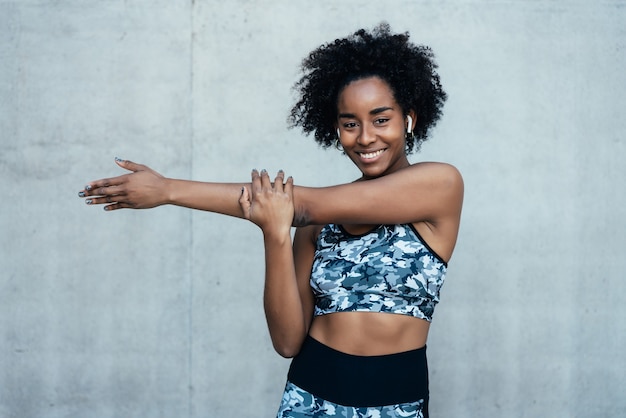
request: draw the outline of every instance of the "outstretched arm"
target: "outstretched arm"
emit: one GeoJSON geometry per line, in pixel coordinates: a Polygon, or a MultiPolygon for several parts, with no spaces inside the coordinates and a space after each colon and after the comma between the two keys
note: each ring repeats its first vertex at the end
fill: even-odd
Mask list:
{"type": "Polygon", "coordinates": [[[241,192],[241,188],[250,183],[211,183],[167,178],[147,166],[129,161],[115,158],[117,165],[131,172],[120,176],[93,181],[88,183],[83,190],[79,192],[79,196],[86,198],[86,203],[90,205],[105,205],[104,209],[108,211],[126,208],[139,209],[153,208],[162,205],[169,204],[218,213],[238,217],[243,217],[238,201],[241,192]]]}
{"type": "MultiPolygon", "coordinates": [[[[294,187],[293,196],[295,209],[293,226],[328,223],[367,224],[418,222],[427,222],[435,227],[443,221],[448,220],[458,224],[463,198],[463,181],[457,170],[448,164],[436,163],[419,163],[380,178],[322,188],[294,187]]],[[[215,183],[168,179],[146,166],[127,161],[116,160],[118,165],[132,172],[117,177],[90,182],[79,195],[87,198],[87,204],[104,204],[107,210],[126,208],[149,208],[165,204],[170,204],[243,218],[238,201],[242,187],[249,187],[250,183],[215,183]]]]}

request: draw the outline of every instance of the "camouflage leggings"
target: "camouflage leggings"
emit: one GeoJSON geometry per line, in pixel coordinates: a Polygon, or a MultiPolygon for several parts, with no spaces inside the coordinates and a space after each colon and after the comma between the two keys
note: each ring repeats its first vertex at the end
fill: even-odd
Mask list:
{"type": "Polygon", "coordinates": [[[276,418],[316,418],[331,417],[354,418],[425,418],[422,409],[424,404],[423,400],[407,403],[377,407],[356,407],[344,406],[324,400],[313,395],[289,382],[287,382],[279,410],[276,418]]]}

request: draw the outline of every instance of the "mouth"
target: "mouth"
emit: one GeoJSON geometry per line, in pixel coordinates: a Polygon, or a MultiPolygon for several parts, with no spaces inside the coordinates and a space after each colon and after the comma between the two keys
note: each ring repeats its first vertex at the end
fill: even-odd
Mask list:
{"type": "Polygon", "coordinates": [[[385,150],[386,149],[380,149],[380,150],[369,152],[357,152],[357,153],[360,157],[363,160],[372,160],[376,158],[382,154],[385,150]]]}

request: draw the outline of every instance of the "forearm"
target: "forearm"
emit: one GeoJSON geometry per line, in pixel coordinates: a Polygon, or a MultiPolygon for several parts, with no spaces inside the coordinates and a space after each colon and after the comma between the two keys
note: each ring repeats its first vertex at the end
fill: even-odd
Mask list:
{"type": "Polygon", "coordinates": [[[167,199],[167,204],[207,211],[242,218],[243,214],[238,200],[242,191],[242,187],[249,187],[249,183],[217,183],[170,179],[166,179],[167,199]]]}
{"type": "Polygon", "coordinates": [[[284,357],[292,357],[298,352],[307,332],[307,326],[304,315],[302,301],[298,289],[290,236],[288,234],[279,238],[264,236],[266,263],[264,301],[265,313],[269,331],[275,350],[284,357]]]}
{"type": "MultiPolygon", "coordinates": [[[[168,200],[164,203],[188,208],[207,211],[242,218],[243,213],[239,204],[239,199],[243,187],[250,188],[250,183],[219,183],[172,179],[166,179],[166,195],[168,200]]],[[[309,224],[315,217],[316,209],[320,207],[320,202],[316,201],[315,188],[294,186],[294,206],[295,210],[293,226],[301,226],[309,224]]]]}

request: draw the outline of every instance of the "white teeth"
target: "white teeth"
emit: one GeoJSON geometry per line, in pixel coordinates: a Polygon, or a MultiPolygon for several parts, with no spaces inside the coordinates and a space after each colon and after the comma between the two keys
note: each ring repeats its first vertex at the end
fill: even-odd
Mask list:
{"type": "Polygon", "coordinates": [[[371,159],[376,157],[383,153],[384,150],[382,149],[377,151],[368,153],[360,153],[360,156],[364,159],[371,159]]]}

